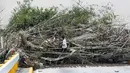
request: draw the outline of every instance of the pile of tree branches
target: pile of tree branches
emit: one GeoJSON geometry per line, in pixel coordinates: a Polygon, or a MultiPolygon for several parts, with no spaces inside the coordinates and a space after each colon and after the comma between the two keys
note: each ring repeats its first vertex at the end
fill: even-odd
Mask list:
{"type": "MultiPolygon", "coordinates": [[[[5,42],[5,48],[17,47],[17,51],[22,55],[26,56],[27,61],[27,65],[35,66],[41,66],[41,62],[43,65],[47,65],[68,64],[85,64],[106,63],[123,63],[124,61],[128,61],[130,58],[130,49],[129,51],[130,45],[129,34],[130,34],[129,30],[125,29],[125,24],[118,24],[113,21],[115,21],[117,16],[115,15],[110,6],[103,6],[97,10],[96,5],[82,6],[78,1],[77,5],[75,5],[70,9],[65,9],[61,11],[55,11],[54,15],[50,16],[46,19],[41,20],[37,22],[39,24],[34,24],[35,23],[33,22],[26,22],[28,23],[15,20],[16,15],[15,17],[14,17],[6,30],[4,35],[6,39],[5,42]],[[64,36],[67,38],[68,45],[67,49],[62,49],[61,46],[61,41],[62,43],[61,37],[64,36]],[[34,23],[30,27],[28,24],[34,23]],[[18,27],[17,31],[13,28],[17,28],[18,27]],[[21,24],[25,25],[24,26],[24,27],[20,25],[21,24]],[[18,22],[22,22],[19,25],[18,22]],[[11,24],[12,22],[13,20],[13,24],[11,24]],[[27,28],[25,28],[26,26],[27,25],[27,28]]],[[[18,17],[19,20],[22,17],[18,17]]],[[[26,20],[27,21],[29,19],[25,18],[26,20]]],[[[18,12],[21,11],[22,10],[18,10],[18,12]]],[[[27,7],[31,8],[30,6],[27,7]]],[[[17,15],[17,10],[16,13],[17,15]]],[[[35,15],[38,16],[40,15],[35,15]]],[[[35,19],[38,20],[40,19],[35,19]]]]}

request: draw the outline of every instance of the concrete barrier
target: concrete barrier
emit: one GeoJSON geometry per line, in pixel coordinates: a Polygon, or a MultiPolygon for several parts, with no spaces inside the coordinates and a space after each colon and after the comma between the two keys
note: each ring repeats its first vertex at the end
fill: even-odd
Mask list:
{"type": "Polygon", "coordinates": [[[0,73],[16,73],[17,68],[18,70],[18,65],[19,55],[20,54],[16,53],[15,54],[8,58],[8,60],[5,60],[3,64],[0,64],[0,73]]]}

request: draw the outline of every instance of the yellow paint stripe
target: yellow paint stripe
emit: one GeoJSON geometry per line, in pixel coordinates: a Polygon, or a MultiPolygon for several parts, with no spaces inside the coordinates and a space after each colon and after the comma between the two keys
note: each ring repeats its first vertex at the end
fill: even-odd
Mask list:
{"type": "Polygon", "coordinates": [[[8,57],[8,60],[11,60],[12,57],[8,57]]]}
{"type": "Polygon", "coordinates": [[[29,71],[28,73],[33,73],[33,67],[31,67],[30,66],[29,71]]]}
{"type": "Polygon", "coordinates": [[[4,65],[2,64],[0,64],[0,67],[4,65]]]}
{"type": "Polygon", "coordinates": [[[16,71],[18,68],[18,62],[17,62],[8,73],[16,73],[16,71]]]}
{"type": "Polygon", "coordinates": [[[17,54],[13,54],[12,57],[13,57],[17,54]]]}
{"type": "Polygon", "coordinates": [[[5,60],[4,63],[6,63],[10,60],[5,60]]]}

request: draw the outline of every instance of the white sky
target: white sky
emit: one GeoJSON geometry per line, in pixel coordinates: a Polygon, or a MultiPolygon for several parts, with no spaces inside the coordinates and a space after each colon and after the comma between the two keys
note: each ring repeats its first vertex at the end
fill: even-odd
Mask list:
{"type": "MultiPolygon", "coordinates": [[[[130,22],[130,9],[129,11],[130,5],[130,0],[80,0],[85,3],[87,2],[89,4],[93,4],[104,5],[108,3],[109,2],[110,2],[114,5],[113,9],[114,8],[116,14],[120,15],[121,17],[125,19],[126,22],[130,22]]],[[[0,0],[0,8],[3,8],[4,10],[1,16],[2,16],[3,19],[1,24],[5,25],[3,24],[8,24],[10,16],[11,16],[11,12],[13,9],[13,8],[17,6],[17,5],[16,1],[19,1],[17,0],[0,0]]],[[[73,4],[74,4],[76,0],[34,0],[33,3],[34,6],[45,7],[45,8],[47,7],[56,6],[60,6],[61,3],[64,7],[69,7],[73,4]]],[[[129,27],[130,25],[130,24],[128,25],[129,27]]]]}

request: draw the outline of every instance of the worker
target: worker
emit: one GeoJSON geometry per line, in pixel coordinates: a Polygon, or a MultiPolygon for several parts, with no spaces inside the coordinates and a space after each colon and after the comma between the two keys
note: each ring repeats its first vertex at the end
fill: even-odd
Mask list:
{"type": "Polygon", "coordinates": [[[62,41],[63,39],[62,44],[62,49],[66,50],[67,48],[67,42],[65,37],[63,35],[62,37],[62,41]]]}
{"type": "Polygon", "coordinates": [[[21,57],[20,55],[19,66],[22,67],[26,67],[27,66],[26,59],[24,55],[22,55],[21,57]]]}
{"type": "Polygon", "coordinates": [[[6,55],[6,59],[10,56],[14,54],[16,50],[15,46],[14,48],[11,48],[6,55]]]}

